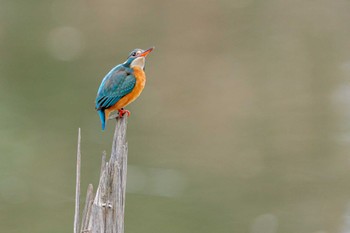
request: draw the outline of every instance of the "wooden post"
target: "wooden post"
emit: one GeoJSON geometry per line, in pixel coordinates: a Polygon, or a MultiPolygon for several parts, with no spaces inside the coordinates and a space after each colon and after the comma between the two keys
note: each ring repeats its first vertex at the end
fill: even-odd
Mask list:
{"type": "MultiPolygon", "coordinates": [[[[91,233],[124,233],[124,221],[125,199],[127,164],[127,157],[128,149],[126,140],[127,116],[121,118],[117,118],[117,122],[113,140],[113,144],[110,158],[108,162],[106,162],[106,153],[103,154],[101,168],[99,184],[96,192],[94,196],[92,183],[88,187],[84,209],[82,214],[80,232],[91,233]]],[[[74,222],[74,230],[79,228],[79,210],[79,194],[77,193],[78,198],[76,198],[76,211],[75,216],[78,216],[78,220],[74,222]]],[[[77,164],[77,176],[76,190],[81,190],[77,188],[80,185],[80,177],[78,180],[78,170],[80,175],[80,158],[77,164]]],[[[78,143],[78,159],[80,152],[80,143],[78,143]]]]}
{"type": "Polygon", "coordinates": [[[76,175],[76,186],[75,205],[74,226],[74,233],[79,233],[79,222],[80,204],[79,206],[80,200],[80,181],[81,157],[81,130],[79,127],[78,133],[78,137],[77,156],[76,175]]]}

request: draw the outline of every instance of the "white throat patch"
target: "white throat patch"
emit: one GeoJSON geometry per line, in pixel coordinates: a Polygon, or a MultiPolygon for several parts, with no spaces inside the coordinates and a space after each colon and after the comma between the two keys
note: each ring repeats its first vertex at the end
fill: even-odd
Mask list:
{"type": "Polygon", "coordinates": [[[139,57],[135,59],[134,59],[130,65],[131,68],[136,67],[141,67],[139,68],[143,69],[145,65],[145,58],[143,57],[139,57]]]}

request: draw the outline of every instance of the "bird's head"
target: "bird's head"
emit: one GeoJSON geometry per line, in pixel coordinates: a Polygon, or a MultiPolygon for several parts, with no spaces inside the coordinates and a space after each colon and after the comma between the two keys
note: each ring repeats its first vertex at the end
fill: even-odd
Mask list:
{"type": "Polygon", "coordinates": [[[145,57],[155,48],[153,47],[146,50],[138,49],[134,49],[129,55],[127,59],[123,64],[131,68],[135,67],[139,67],[142,69],[144,69],[145,65],[145,57]]]}

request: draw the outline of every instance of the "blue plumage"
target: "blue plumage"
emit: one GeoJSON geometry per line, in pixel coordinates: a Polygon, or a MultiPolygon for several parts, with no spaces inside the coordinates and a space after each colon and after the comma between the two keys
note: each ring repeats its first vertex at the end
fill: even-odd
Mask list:
{"type": "Polygon", "coordinates": [[[130,111],[122,109],[137,98],[143,90],[145,82],[145,74],[144,72],[145,58],[154,48],[147,49],[149,50],[136,49],[132,51],[125,62],[115,67],[104,77],[98,90],[95,103],[95,107],[98,112],[102,125],[103,131],[110,113],[116,110],[119,112],[119,117],[122,117],[126,113],[130,116],[130,111]],[[135,84],[137,80],[138,85],[135,84]]]}
{"type": "Polygon", "coordinates": [[[106,129],[105,128],[105,114],[104,110],[98,110],[98,112],[101,122],[102,126],[102,130],[106,129]]]}
{"type": "Polygon", "coordinates": [[[106,75],[101,84],[98,90],[96,99],[96,103],[95,107],[98,111],[101,120],[102,126],[103,131],[105,127],[105,115],[104,110],[112,106],[118,102],[122,97],[126,95],[132,91],[136,83],[136,79],[131,68],[123,66],[122,64],[115,67],[106,75]]]}
{"type": "Polygon", "coordinates": [[[131,92],[135,85],[136,79],[133,74],[133,70],[122,65],[118,65],[109,72],[103,80],[98,90],[96,100],[96,104],[95,108],[99,110],[100,109],[104,109],[108,108],[112,106],[124,96],[131,92]]]}

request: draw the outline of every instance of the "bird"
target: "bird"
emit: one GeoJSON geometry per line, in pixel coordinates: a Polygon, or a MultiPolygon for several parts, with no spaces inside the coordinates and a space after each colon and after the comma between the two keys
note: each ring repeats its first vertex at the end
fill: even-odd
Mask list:
{"type": "Polygon", "coordinates": [[[154,50],[154,46],[146,50],[140,49],[134,49],[129,55],[124,63],[118,65],[111,69],[103,79],[98,89],[95,104],[95,109],[97,110],[102,126],[102,130],[105,130],[106,124],[107,121],[111,112],[118,111],[118,116],[121,117],[125,114],[130,115],[130,111],[123,109],[129,104],[138,98],[143,90],[146,82],[145,67],[145,59],[148,54],[154,50]]]}

